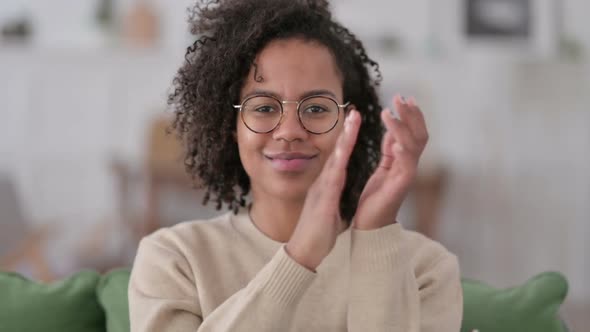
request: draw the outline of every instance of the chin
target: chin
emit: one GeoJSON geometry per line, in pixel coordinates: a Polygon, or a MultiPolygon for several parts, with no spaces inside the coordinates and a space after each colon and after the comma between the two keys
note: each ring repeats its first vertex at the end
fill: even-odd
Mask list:
{"type": "Polygon", "coordinates": [[[281,179],[273,179],[271,183],[267,183],[268,192],[274,197],[287,200],[304,200],[310,187],[312,184],[314,179],[295,177],[281,177],[281,179]]]}

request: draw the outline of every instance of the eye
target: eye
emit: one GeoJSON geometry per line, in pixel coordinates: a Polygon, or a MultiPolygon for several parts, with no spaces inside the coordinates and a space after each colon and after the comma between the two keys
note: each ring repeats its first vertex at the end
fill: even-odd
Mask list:
{"type": "Polygon", "coordinates": [[[328,109],[322,106],[318,105],[310,105],[305,108],[303,112],[306,113],[310,113],[315,114],[327,112],[329,111],[328,109]]]}
{"type": "Polygon", "coordinates": [[[263,105],[255,108],[255,111],[259,113],[270,113],[277,112],[277,109],[271,105],[263,105]]]}

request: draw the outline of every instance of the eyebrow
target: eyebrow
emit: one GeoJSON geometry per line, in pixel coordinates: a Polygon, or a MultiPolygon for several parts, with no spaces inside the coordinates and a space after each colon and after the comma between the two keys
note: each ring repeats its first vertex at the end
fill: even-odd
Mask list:
{"type": "MultiPolygon", "coordinates": [[[[337,99],[336,95],[331,91],[330,90],[322,89],[317,89],[313,90],[307,91],[298,97],[302,99],[312,96],[321,95],[327,95],[335,99],[337,99]]],[[[268,90],[256,89],[245,95],[243,99],[245,99],[251,96],[256,95],[264,95],[273,97],[282,100],[282,97],[278,94],[268,90]]]]}

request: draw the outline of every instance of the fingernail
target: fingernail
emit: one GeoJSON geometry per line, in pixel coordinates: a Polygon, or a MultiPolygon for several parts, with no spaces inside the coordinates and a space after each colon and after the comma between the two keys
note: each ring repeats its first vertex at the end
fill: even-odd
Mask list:
{"type": "MultiPolygon", "coordinates": [[[[394,119],[398,118],[397,117],[397,115],[395,111],[394,112],[394,108],[387,108],[387,110],[390,116],[394,119]]],[[[394,106],[395,108],[395,105],[394,106]]]]}
{"type": "Polygon", "coordinates": [[[395,114],[392,108],[387,108],[383,109],[386,110],[391,117],[395,117],[395,114]]]}

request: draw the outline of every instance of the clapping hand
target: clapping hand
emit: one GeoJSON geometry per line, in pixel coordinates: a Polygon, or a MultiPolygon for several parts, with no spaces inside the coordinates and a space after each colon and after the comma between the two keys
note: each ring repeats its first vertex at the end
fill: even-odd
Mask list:
{"type": "MultiPolygon", "coordinates": [[[[428,135],[423,114],[412,98],[407,103],[401,96],[396,96],[393,101],[399,113],[399,119],[394,118],[389,110],[382,110],[381,117],[386,129],[382,142],[381,150],[382,158],[378,167],[368,181],[361,195],[353,223],[355,228],[363,230],[372,230],[394,223],[402,203],[416,176],[418,162],[428,140],[428,135]]],[[[286,247],[287,252],[299,263],[310,269],[314,270],[332,250],[342,222],[339,211],[339,203],[346,179],[346,168],[357,138],[361,123],[360,115],[353,109],[346,118],[344,129],[339,137],[334,150],[328,159],[321,173],[309,190],[298,224],[286,247]]]]}
{"type": "Polygon", "coordinates": [[[386,109],[382,111],[381,118],[386,128],[381,147],[381,159],[378,167],[368,181],[361,195],[353,223],[354,228],[365,230],[370,230],[380,228],[396,222],[396,218],[403,201],[416,177],[418,162],[428,140],[428,134],[423,114],[412,97],[407,102],[402,96],[395,96],[394,103],[399,114],[399,119],[394,118],[390,110],[386,109]]]}

